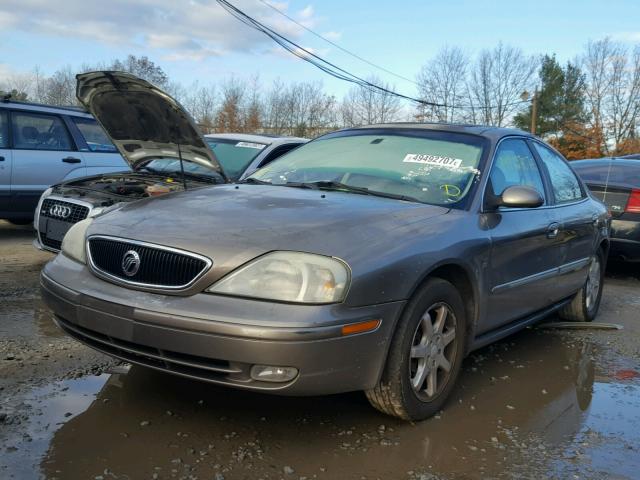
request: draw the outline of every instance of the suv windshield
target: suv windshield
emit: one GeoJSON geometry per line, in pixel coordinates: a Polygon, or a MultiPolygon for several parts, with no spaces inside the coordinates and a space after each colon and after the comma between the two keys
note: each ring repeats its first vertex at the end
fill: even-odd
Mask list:
{"type": "Polygon", "coordinates": [[[208,144],[213,151],[228,178],[232,180],[237,180],[242,174],[252,161],[267,145],[262,143],[248,142],[229,139],[209,138],[205,138],[208,144]]]}
{"type": "Polygon", "coordinates": [[[476,136],[436,131],[421,130],[417,131],[363,130],[330,134],[302,146],[253,174],[249,181],[264,182],[276,185],[324,188],[400,198],[414,201],[460,208],[479,174],[479,165],[484,151],[485,139],[476,136]]]}

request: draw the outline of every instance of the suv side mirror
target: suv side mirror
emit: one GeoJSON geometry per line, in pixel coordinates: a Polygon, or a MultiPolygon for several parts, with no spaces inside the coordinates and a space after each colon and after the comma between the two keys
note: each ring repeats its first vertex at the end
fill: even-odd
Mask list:
{"type": "Polygon", "coordinates": [[[499,206],[502,206],[512,208],[537,208],[544,204],[544,199],[538,191],[532,187],[520,185],[507,187],[501,195],[499,201],[499,206]]]}

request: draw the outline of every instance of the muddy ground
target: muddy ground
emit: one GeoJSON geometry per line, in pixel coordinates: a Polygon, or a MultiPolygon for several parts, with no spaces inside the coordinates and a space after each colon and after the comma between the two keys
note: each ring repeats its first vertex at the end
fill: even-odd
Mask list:
{"type": "Polygon", "coordinates": [[[220,388],[120,364],[81,345],[59,333],[38,294],[38,273],[50,255],[32,249],[32,230],[0,222],[0,478],[99,479],[376,479],[575,478],[640,478],[640,274],[639,269],[617,265],[609,268],[599,321],[623,324],[623,331],[574,331],[532,328],[473,354],[465,361],[462,378],[445,410],[435,418],[415,424],[394,420],[371,409],[361,393],[312,398],[281,398],[220,388]]]}

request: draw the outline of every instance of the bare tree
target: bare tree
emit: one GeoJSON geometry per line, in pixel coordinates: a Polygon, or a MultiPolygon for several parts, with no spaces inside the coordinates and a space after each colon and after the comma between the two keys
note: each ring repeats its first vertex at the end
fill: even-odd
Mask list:
{"type": "Polygon", "coordinates": [[[75,74],[69,65],[56,71],[46,80],[43,98],[44,103],[52,105],[76,105],[78,102],[75,94],[76,84],[75,74]]]}
{"type": "Polygon", "coordinates": [[[503,126],[509,123],[513,115],[521,106],[519,101],[523,92],[530,88],[533,74],[536,68],[535,58],[525,56],[522,50],[499,43],[493,50],[483,50],[478,56],[471,72],[468,85],[468,97],[472,105],[470,112],[472,121],[484,123],[488,125],[503,126]]]}
{"type": "Polygon", "coordinates": [[[640,46],[636,46],[632,52],[622,44],[614,42],[609,38],[598,41],[589,43],[582,61],[587,78],[587,101],[591,116],[592,126],[597,131],[602,131],[604,138],[610,140],[603,145],[606,152],[614,149],[625,140],[635,135],[640,119],[640,46]]]}
{"type": "Polygon", "coordinates": [[[423,66],[417,76],[418,90],[422,100],[436,105],[423,105],[418,107],[418,117],[425,120],[434,120],[442,122],[452,122],[461,121],[466,117],[462,107],[467,98],[466,83],[469,61],[468,56],[458,47],[444,46],[433,59],[423,66]]]}
{"type": "MultiPolygon", "coordinates": [[[[366,87],[356,86],[349,90],[344,98],[340,108],[343,126],[353,126],[367,124],[385,123],[397,120],[401,107],[400,99],[395,95],[389,93],[366,87]]],[[[379,77],[371,76],[366,79],[369,83],[380,86],[387,90],[394,90],[395,87],[382,81],[379,77]]]]}
{"type": "Polygon", "coordinates": [[[222,88],[222,102],[219,110],[216,116],[216,130],[223,132],[239,132],[243,131],[243,127],[244,121],[243,117],[242,106],[246,93],[246,84],[237,78],[230,78],[223,83],[222,88]]]}

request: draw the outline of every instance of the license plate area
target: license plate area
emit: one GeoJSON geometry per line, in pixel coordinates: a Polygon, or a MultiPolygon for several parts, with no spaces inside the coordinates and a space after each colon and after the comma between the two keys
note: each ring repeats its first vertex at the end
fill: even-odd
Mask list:
{"type": "Polygon", "coordinates": [[[62,242],[64,236],[73,224],[59,220],[49,218],[47,221],[46,230],[45,230],[47,238],[53,240],[62,242]]]}

